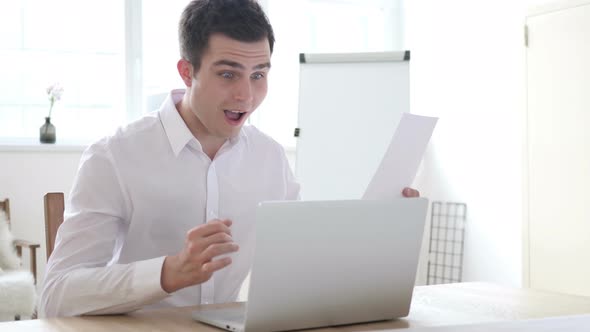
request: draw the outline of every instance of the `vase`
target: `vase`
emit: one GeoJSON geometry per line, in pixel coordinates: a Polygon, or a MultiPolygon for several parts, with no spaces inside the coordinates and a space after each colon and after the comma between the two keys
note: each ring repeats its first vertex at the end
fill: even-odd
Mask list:
{"type": "Polygon", "coordinates": [[[43,143],[55,143],[56,139],[56,129],[54,125],[50,122],[51,118],[50,117],[46,117],[45,119],[45,123],[41,126],[40,131],[40,142],[43,143]]]}

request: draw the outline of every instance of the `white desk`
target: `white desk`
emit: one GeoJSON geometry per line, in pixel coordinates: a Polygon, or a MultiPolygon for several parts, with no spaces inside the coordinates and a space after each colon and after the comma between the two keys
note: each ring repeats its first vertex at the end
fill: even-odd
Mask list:
{"type": "MultiPolygon", "coordinates": [[[[416,287],[409,316],[402,319],[365,324],[352,325],[319,329],[312,331],[369,331],[456,325],[482,323],[506,322],[500,331],[523,331],[523,324],[532,324],[534,331],[538,323],[532,322],[519,322],[515,320],[542,318],[557,316],[576,315],[590,313],[590,297],[585,297],[511,288],[482,283],[462,283],[454,284],[416,287]],[[513,327],[522,329],[510,329],[513,327]]],[[[222,330],[196,322],[191,319],[191,312],[205,306],[138,311],[127,315],[42,319],[4,323],[0,323],[0,331],[22,332],[27,331],[69,331],[73,332],[116,331],[189,331],[194,332],[205,331],[218,332],[222,330]]],[[[487,331],[485,325],[482,329],[468,330],[479,327],[446,328],[439,327],[437,331],[487,331]]],[[[574,320],[574,324],[587,324],[589,319],[583,316],[578,320],[574,320]]],[[[563,319],[552,325],[565,324],[569,321],[563,319]]],[[[212,306],[229,306],[237,304],[224,304],[212,306]]],[[[549,329],[541,331],[555,331],[549,329]]]]}

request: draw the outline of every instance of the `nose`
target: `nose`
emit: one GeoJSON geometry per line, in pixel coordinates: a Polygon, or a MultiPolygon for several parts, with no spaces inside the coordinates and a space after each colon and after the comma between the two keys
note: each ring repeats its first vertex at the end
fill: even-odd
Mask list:
{"type": "Polygon", "coordinates": [[[235,83],[236,84],[234,88],[234,99],[241,102],[251,102],[253,99],[253,89],[252,84],[249,79],[242,79],[235,83]]]}

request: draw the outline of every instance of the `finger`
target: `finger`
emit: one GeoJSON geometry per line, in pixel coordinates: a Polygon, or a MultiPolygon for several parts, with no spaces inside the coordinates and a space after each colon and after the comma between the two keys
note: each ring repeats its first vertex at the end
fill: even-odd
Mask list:
{"type": "Polygon", "coordinates": [[[231,264],[232,261],[230,257],[225,257],[223,258],[218,260],[212,261],[205,263],[202,267],[203,271],[207,273],[211,273],[219,270],[231,264]]]}
{"type": "Polygon", "coordinates": [[[412,188],[407,187],[403,189],[402,194],[405,197],[420,197],[420,192],[412,188]]]}
{"type": "Polygon", "coordinates": [[[206,223],[207,225],[211,224],[216,225],[220,225],[220,226],[224,231],[225,232],[230,232],[227,234],[231,234],[231,226],[233,223],[231,220],[227,219],[222,220],[220,219],[215,219],[206,223]]]}
{"type": "Polygon", "coordinates": [[[226,233],[231,235],[231,230],[227,223],[220,222],[216,221],[217,222],[212,222],[200,225],[192,229],[187,232],[187,239],[190,241],[194,240],[198,238],[203,238],[212,235],[216,233],[226,233]]]}
{"type": "Polygon", "coordinates": [[[233,222],[229,219],[212,219],[208,221],[207,220],[207,224],[214,223],[222,223],[229,227],[231,226],[233,222]]]}
{"type": "Polygon", "coordinates": [[[235,243],[231,242],[232,243],[224,243],[218,244],[220,243],[210,245],[203,253],[202,256],[203,261],[207,262],[207,261],[211,260],[217,256],[230,253],[235,252],[239,250],[239,246],[235,243]]]}
{"type": "Polygon", "coordinates": [[[203,239],[202,244],[203,244],[203,248],[206,248],[216,243],[224,243],[233,242],[233,238],[229,234],[225,233],[216,233],[214,234],[209,236],[203,239]]]}
{"type": "Polygon", "coordinates": [[[233,243],[233,238],[228,234],[223,232],[219,232],[211,235],[207,237],[197,237],[187,240],[186,247],[191,256],[198,257],[210,246],[217,243],[233,243]]]}

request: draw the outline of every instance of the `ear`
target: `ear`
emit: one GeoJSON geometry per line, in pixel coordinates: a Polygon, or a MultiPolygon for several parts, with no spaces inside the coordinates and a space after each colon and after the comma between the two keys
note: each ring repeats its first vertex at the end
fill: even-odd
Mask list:
{"type": "Polygon", "coordinates": [[[192,85],[193,72],[193,68],[192,64],[188,61],[184,59],[180,59],[177,63],[177,69],[181,78],[187,87],[191,87],[192,85]]]}

